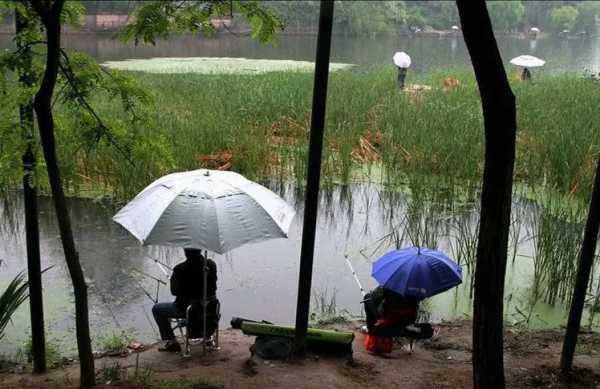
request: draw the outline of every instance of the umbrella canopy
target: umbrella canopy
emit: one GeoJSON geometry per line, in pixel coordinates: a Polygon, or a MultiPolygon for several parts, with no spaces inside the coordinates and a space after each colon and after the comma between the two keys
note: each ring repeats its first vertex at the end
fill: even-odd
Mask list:
{"type": "Polygon", "coordinates": [[[536,27],[531,27],[530,31],[533,32],[537,33],[540,32],[540,29],[536,27]]]}
{"type": "Polygon", "coordinates": [[[222,254],[247,243],[287,237],[288,232],[295,212],[284,200],[268,189],[233,172],[203,169],[171,174],[158,179],[148,186],[114,216],[113,220],[120,224],[145,245],[167,245],[188,248],[200,248],[222,254]]]}
{"type": "Polygon", "coordinates": [[[404,52],[396,52],[393,57],[393,61],[396,66],[402,68],[406,68],[410,67],[411,63],[411,59],[409,55],[404,52]]]}
{"type": "Polygon", "coordinates": [[[372,275],[382,287],[404,296],[411,296],[419,298],[426,298],[443,292],[462,283],[462,268],[447,257],[444,253],[426,248],[410,247],[389,252],[373,263],[372,275]]]}
{"type": "Polygon", "coordinates": [[[459,29],[459,27],[455,25],[451,26],[451,29],[455,31],[458,31],[459,29]]]}
{"type": "Polygon", "coordinates": [[[518,66],[527,67],[539,67],[544,65],[545,61],[541,59],[534,56],[528,55],[521,55],[510,60],[510,63],[518,66]]]}

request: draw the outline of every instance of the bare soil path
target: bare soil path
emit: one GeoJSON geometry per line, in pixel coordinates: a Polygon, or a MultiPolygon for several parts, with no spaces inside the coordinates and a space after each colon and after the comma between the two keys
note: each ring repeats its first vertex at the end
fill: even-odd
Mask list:
{"type": "MultiPolygon", "coordinates": [[[[99,381],[105,387],[140,388],[280,388],[290,389],[309,388],[393,388],[440,389],[471,388],[471,324],[466,322],[438,324],[439,332],[433,340],[417,344],[413,354],[398,345],[390,355],[384,357],[366,353],[362,344],[364,336],[356,330],[353,358],[310,355],[303,361],[264,361],[256,357],[250,359],[249,347],[253,344],[254,337],[245,336],[238,330],[227,329],[221,332],[221,349],[202,356],[200,345],[193,348],[191,357],[184,358],[178,354],[159,353],[154,345],[145,351],[123,357],[104,357],[96,360],[99,381]],[[138,373],[135,379],[136,364],[138,373]]],[[[563,333],[559,331],[532,331],[508,328],[505,337],[505,368],[508,388],[600,388],[600,334],[582,334],[575,363],[577,369],[567,382],[558,380],[557,371],[563,333]]],[[[36,377],[28,373],[0,373],[0,388],[64,388],[77,386],[78,364],[72,364],[36,377]]],[[[349,325],[344,329],[355,329],[349,325]]]]}

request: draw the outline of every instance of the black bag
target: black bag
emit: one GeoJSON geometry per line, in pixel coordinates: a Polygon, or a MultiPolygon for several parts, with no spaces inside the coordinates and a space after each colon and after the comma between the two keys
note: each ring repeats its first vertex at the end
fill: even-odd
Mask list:
{"type": "MultiPolygon", "coordinates": [[[[203,337],[203,308],[202,301],[196,301],[191,303],[191,306],[189,314],[189,321],[187,324],[187,328],[190,338],[195,339],[203,337]]],[[[219,311],[220,303],[218,299],[214,298],[214,299],[209,300],[206,311],[207,315],[206,320],[206,336],[208,337],[214,334],[218,326],[220,318],[220,313],[219,311]]]]}

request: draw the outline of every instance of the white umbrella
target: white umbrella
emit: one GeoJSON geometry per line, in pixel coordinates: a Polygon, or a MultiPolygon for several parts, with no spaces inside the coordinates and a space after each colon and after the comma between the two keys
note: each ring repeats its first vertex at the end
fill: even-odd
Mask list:
{"type": "Polygon", "coordinates": [[[455,31],[458,31],[459,29],[459,27],[455,25],[451,26],[451,29],[455,31]]]}
{"type": "Polygon", "coordinates": [[[144,245],[165,245],[203,249],[222,254],[248,243],[286,237],[295,213],[292,207],[272,191],[233,172],[203,169],[171,174],[158,179],[148,186],[114,216],[113,220],[120,224],[135,236],[144,245]]]}
{"type": "Polygon", "coordinates": [[[539,58],[529,55],[521,55],[510,60],[510,63],[518,66],[527,67],[539,67],[544,65],[545,61],[539,58]]]}
{"type": "Polygon", "coordinates": [[[410,67],[411,63],[411,58],[404,52],[396,52],[393,57],[393,61],[396,66],[402,68],[406,68],[410,67]]]}
{"type": "Polygon", "coordinates": [[[530,30],[530,32],[539,33],[540,31],[540,29],[536,27],[531,27],[530,30]]]}

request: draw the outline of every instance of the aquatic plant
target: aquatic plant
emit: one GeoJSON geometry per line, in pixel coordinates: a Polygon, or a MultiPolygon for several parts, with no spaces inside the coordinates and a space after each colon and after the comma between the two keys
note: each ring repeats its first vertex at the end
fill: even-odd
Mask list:
{"type": "MultiPolygon", "coordinates": [[[[156,177],[169,172],[206,166],[204,156],[227,152],[231,169],[255,179],[278,177],[301,183],[305,180],[312,86],[312,75],[292,71],[252,75],[157,74],[133,73],[137,81],[153,90],[155,105],[147,110],[148,119],[138,125],[125,120],[118,103],[99,95],[94,104],[102,115],[124,125],[114,130],[123,139],[133,136],[137,141],[132,143],[133,166],[103,142],[90,150],[76,149],[76,143],[69,141],[77,129],[65,113],[61,128],[62,160],[74,161],[64,168],[67,182],[73,194],[94,190],[122,198],[129,198],[156,177]]],[[[479,96],[471,73],[464,70],[440,71],[421,76],[418,83],[432,85],[432,90],[416,92],[419,97],[397,91],[392,70],[374,69],[365,71],[340,71],[331,74],[323,159],[323,182],[332,184],[359,181],[379,182],[393,186],[406,181],[409,174],[420,174],[478,183],[482,173],[483,131],[479,96]],[[448,74],[462,81],[459,86],[445,91],[441,86],[448,74]],[[365,155],[364,147],[368,147],[369,155],[365,155]]],[[[600,93],[593,84],[570,75],[540,76],[534,85],[514,84],[518,102],[518,124],[519,128],[515,176],[529,185],[586,195],[593,173],[592,159],[600,152],[600,134],[595,123],[600,122],[600,113],[589,102],[597,99],[600,93]]]]}
{"type": "Polygon", "coordinates": [[[313,295],[313,307],[311,310],[310,321],[316,325],[325,325],[339,323],[345,323],[349,321],[349,312],[342,310],[338,310],[336,298],[337,292],[335,288],[330,294],[326,288],[323,292],[315,292],[313,295]]]}
{"type": "Polygon", "coordinates": [[[472,297],[474,286],[474,276],[475,270],[477,249],[479,234],[479,227],[480,203],[472,203],[470,207],[465,206],[464,209],[454,214],[452,220],[453,231],[450,241],[450,245],[453,257],[459,265],[466,269],[467,273],[471,275],[470,280],[470,287],[469,296],[472,297]]]}
{"type": "Polygon", "coordinates": [[[570,298],[575,279],[577,268],[577,256],[581,246],[583,226],[583,209],[578,201],[572,199],[544,194],[545,195],[537,195],[537,204],[530,217],[531,238],[533,243],[534,251],[533,259],[534,267],[532,298],[534,302],[540,297],[553,306],[557,301],[568,302],[570,298]]]}
{"type": "MultiPolygon", "coordinates": [[[[171,74],[182,73],[187,74],[191,73],[210,74],[260,74],[270,72],[293,71],[310,72],[314,71],[314,63],[305,61],[262,59],[203,57],[157,57],[159,58],[139,59],[132,59],[116,61],[107,61],[101,65],[114,69],[145,72],[148,73],[171,74]]],[[[348,69],[355,65],[340,63],[330,63],[330,71],[348,69]]]]}

